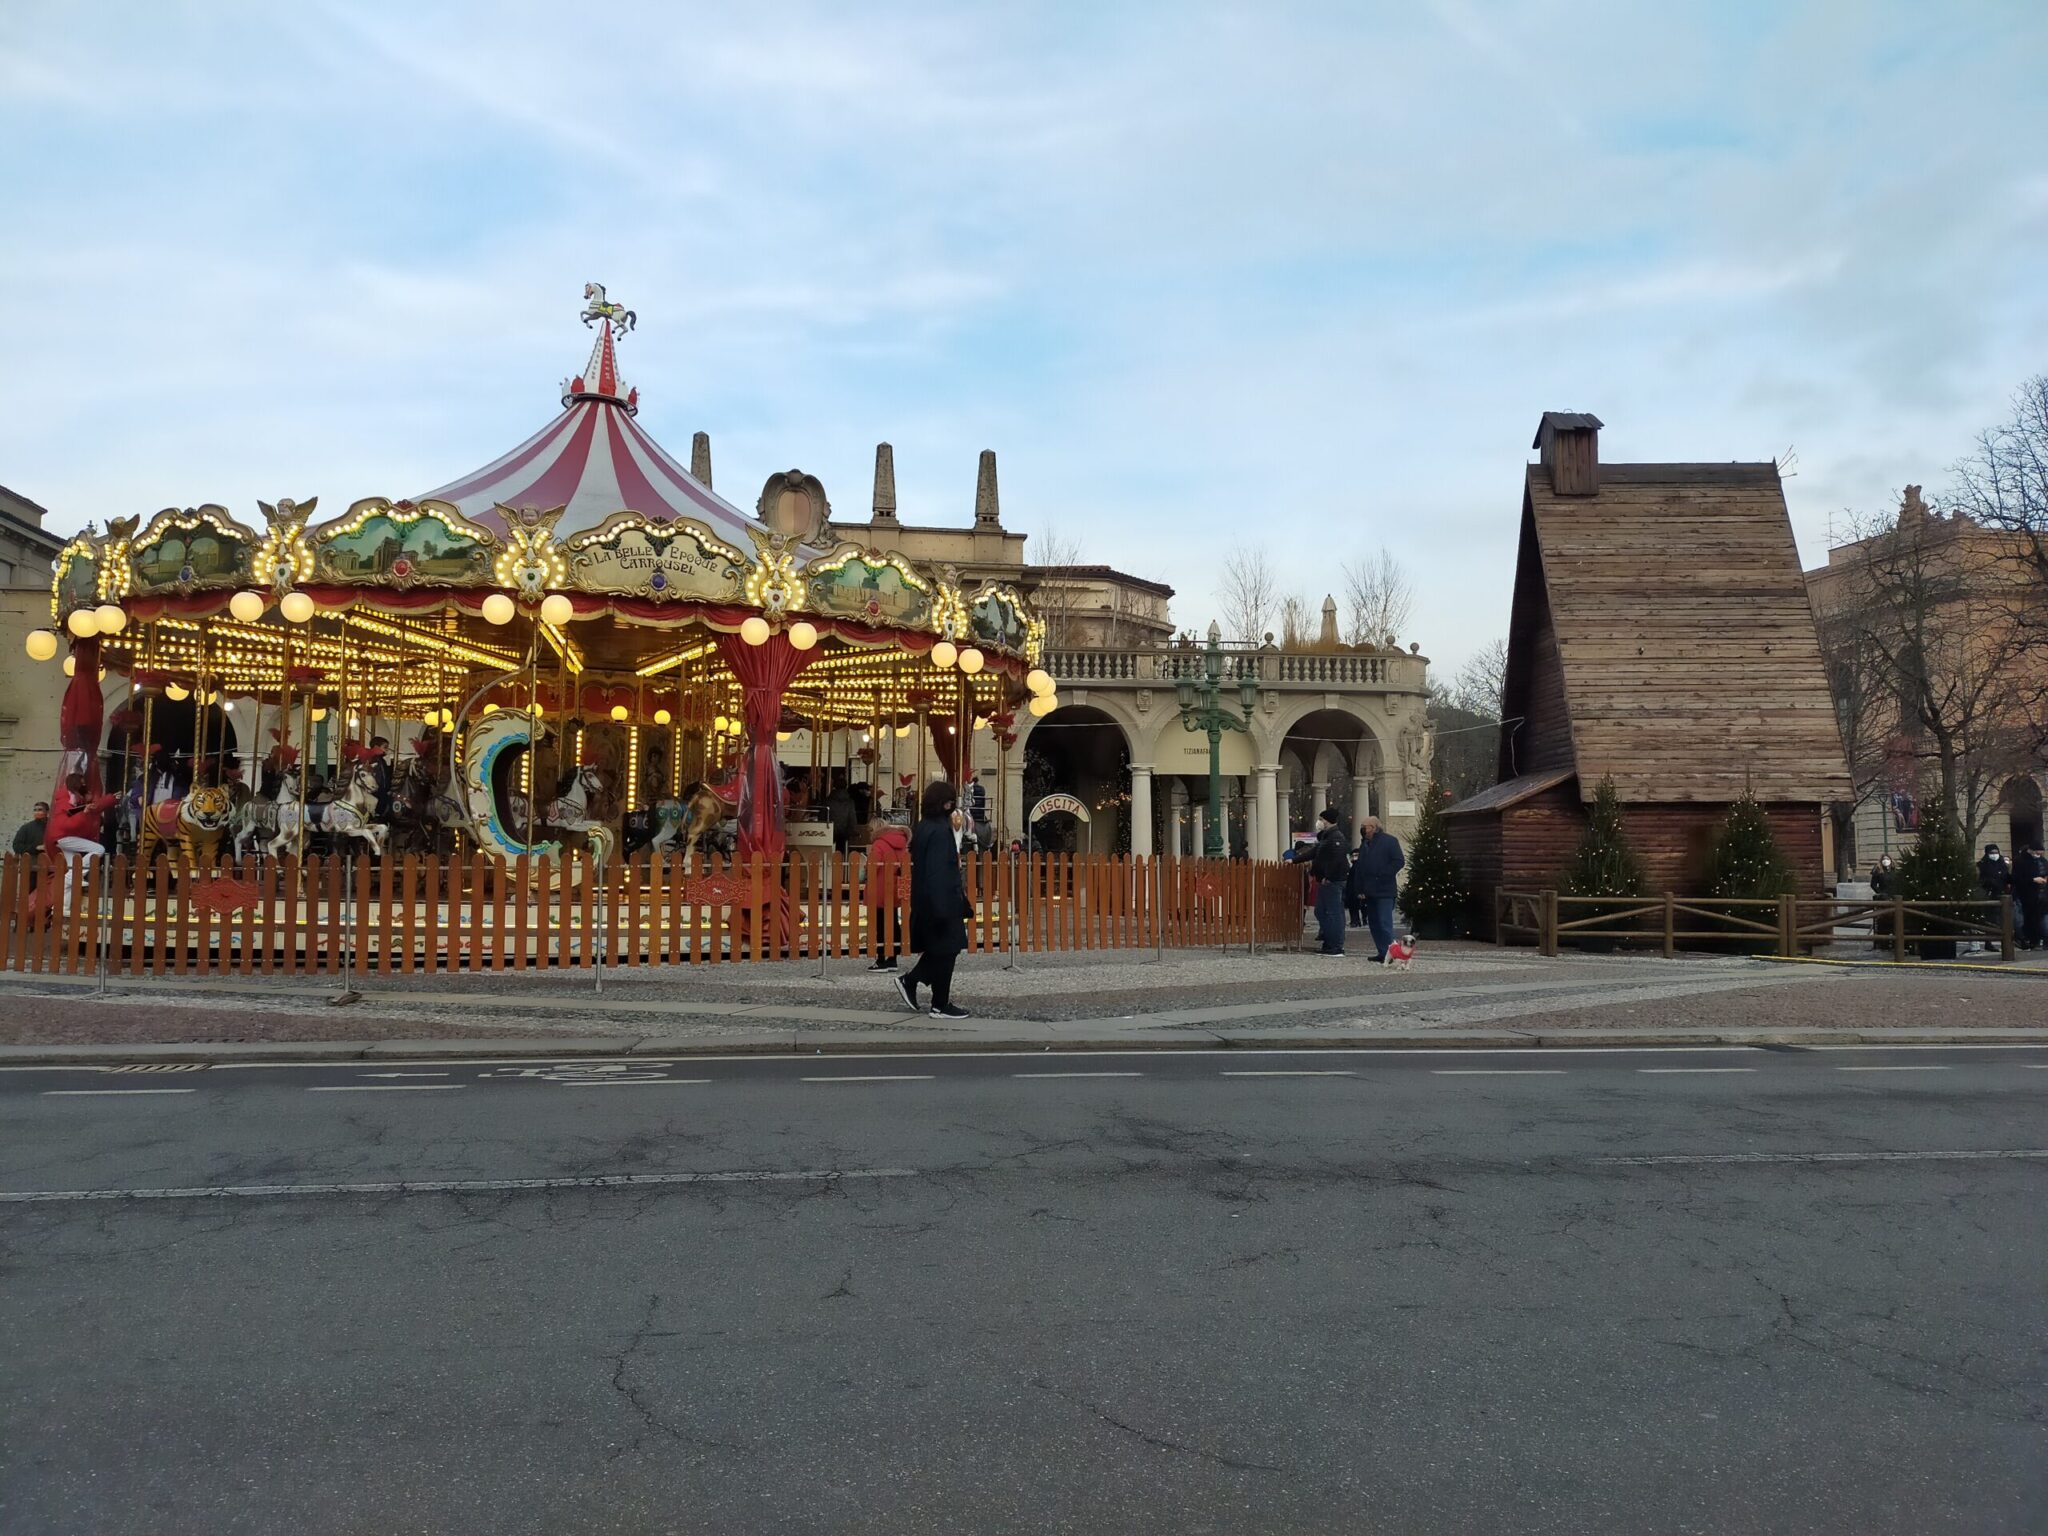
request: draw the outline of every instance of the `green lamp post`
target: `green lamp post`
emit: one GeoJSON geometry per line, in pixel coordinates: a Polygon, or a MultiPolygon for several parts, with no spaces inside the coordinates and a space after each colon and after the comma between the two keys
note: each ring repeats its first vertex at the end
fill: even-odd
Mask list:
{"type": "Polygon", "coordinates": [[[1224,731],[1248,732],[1259,694],[1259,684],[1254,676],[1241,675],[1237,683],[1243,715],[1234,712],[1221,700],[1224,691],[1220,625],[1211,621],[1200,676],[1180,676],[1175,688],[1184,730],[1207,732],[1209,745],[1209,812],[1204,825],[1204,857],[1221,858],[1225,853],[1221,794],[1220,747],[1224,731]]]}

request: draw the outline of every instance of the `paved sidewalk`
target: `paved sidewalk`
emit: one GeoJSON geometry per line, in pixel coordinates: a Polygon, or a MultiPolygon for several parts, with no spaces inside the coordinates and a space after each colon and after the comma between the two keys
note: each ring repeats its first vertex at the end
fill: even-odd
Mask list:
{"type": "Polygon", "coordinates": [[[368,978],[359,999],[339,1006],[334,978],[117,980],[103,997],[89,978],[0,977],[0,1061],[104,1060],[125,1055],[203,1057],[473,1052],[561,1054],[1173,1047],[1647,1042],[1691,1043],[2048,1040],[2048,966],[1878,968],[1783,964],[1733,957],[1570,956],[1554,959],[1478,945],[1437,945],[1406,972],[1308,954],[1191,952],[962,958],[955,994],[978,1016],[955,1024],[903,1013],[887,980],[853,961],[817,962],[607,972],[601,992],[589,972],[368,978]]]}

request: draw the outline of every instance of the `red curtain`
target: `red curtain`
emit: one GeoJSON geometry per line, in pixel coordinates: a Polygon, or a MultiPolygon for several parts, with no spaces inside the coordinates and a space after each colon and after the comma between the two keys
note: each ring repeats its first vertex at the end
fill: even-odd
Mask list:
{"type": "Polygon", "coordinates": [[[773,633],[763,645],[748,646],[738,634],[718,634],[719,652],[743,690],[742,720],[748,740],[740,784],[738,850],[743,857],[758,854],[779,859],[785,847],[783,784],[775,743],[786,688],[818,652],[796,650],[782,633],[773,633]]]}

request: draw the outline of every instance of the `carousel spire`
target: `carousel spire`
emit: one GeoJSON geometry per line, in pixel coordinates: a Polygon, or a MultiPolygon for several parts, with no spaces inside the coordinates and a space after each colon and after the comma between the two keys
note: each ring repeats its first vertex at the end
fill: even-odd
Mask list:
{"type": "Polygon", "coordinates": [[[637,389],[629,389],[621,382],[615,351],[616,340],[633,331],[637,321],[636,313],[622,304],[607,300],[603,284],[591,282],[584,287],[585,306],[580,317],[587,326],[596,325],[598,334],[583,372],[567,383],[562,399],[565,406],[577,400],[600,400],[622,405],[631,413],[637,413],[637,389]]]}

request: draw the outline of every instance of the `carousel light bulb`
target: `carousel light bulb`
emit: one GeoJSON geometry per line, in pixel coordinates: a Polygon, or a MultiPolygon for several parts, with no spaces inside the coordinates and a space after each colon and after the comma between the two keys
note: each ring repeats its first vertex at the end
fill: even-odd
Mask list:
{"type": "Polygon", "coordinates": [[[307,594],[296,590],[286,594],[280,601],[279,608],[282,615],[287,621],[295,624],[304,623],[311,619],[315,610],[314,600],[307,594]]]}
{"type": "Polygon", "coordinates": [[[1025,681],[1026,688],[1035,697],[1049,696],[1056,691],[1056,680],[1042,668],[1033,668],[1027,674],[1025,681]]]}
{"type": "Polygon", "coordinates": [[[253,623],[260,619],[265,609],[265,600],[260,592],[252,590],[244,590],[234,593],[229,602],[229,612],[232,617],[241,623],[253,623]]]}
{"type": "Polygon", "coordinates": [[[127,625],[127,616],[124,608],[115,603],[106,603],[100,605],[93,611],[100,633],[108,635],[119,634],[127,625]]]}
{"type": "Polygon", "coordinates": [[[777,731],[776,738],[779,743],[788,742],[791,738],[793,733],[785,731],[777,731]]]}
{"type": "Polygon", "coordinates": [[[727,717],[722,714],[714,718],[713,729],[715,734],[725,734],[729,723],[727,717]]]}
{"type": "Polygon", "coordinates": [[[626,706],[621,704],[611,706],[610,717],[614,722],[624,723],[629,717],[630,712],[626,706]]]}
{"type": "Polygon", "coordinates": [[[666,708],[657,708],[653,715],[654,723],[658,726],[668,726],[672,721],[673,717],[671,711],[666,708]]]}
{"type": "Polygon", "coordinates": [[[88,638],[98,633],[98,620],[95,610],[88,608],[79,608],[71,612],[66,618],[66,627],[72,635],[78,638],[88,638]]]}
{"type": "Polygon", "coordinates": [[[910,734],[912,727],[907,723],[896,727],[894,734],[898,739],[906,737],[910,734]]]}
{"type": "MultiPolygon", "coordinates": [[[[190,697],[190,690],[176,683],[167,683],[164,692],[167,699],[174,701],[183,701],[190,697]]],[[[67,667],[67,676],[70,671],[67,667]]]]}
{"type": "Polygon", "coordinates": [[[736,737],[742,734],[743,728],[741,721],[737,719],[729,720],[727,734],[736,737]]]}
{"type": "Polygon", "coordinates": [[[496,702],[487,702],[483,707],[483,713],[488,716],[499,711],[500,707],[496,702]]]}
{"type": "Polygon", "coordinates": [[[819,633],[815,625],[807,621],[799,620],[790,626],[787,633],[791,646],[798,651],[808,651],[818,644],[819,633]]]}
{"type": "Polygon", "coordinates": [[[1059,707],[1055,694],[1045,694],[1034,697],[1027,706],[1030,714],[1036,718],[1043,718],[1059,707]]]}
{"type": "Polygon", "coordinates": [[[566,594],[554,593],[543,599],[540,609],[541,620],[559,629],[574,618],[574,604],[566,594]]]}
{"type": "Polygon", "coordinates": [[[960,669],[967,675],[974,675],[981,671],[985,663],[985,656],[978,648],[970,647],[960,653],[959,660],[960,669]]]}
{"type": "Polygon", "coordinates": [[[26,638],[26,652],[31,660],[42,662],[52,659],[56,654],[58,647],[58,638],[53,631],[46,629],[37,629],[30,631],[26,638]]]}
{"type": "Polygon", "coordinates": [[[359,728],[361,723],[359,715],[352,712],[347,718],[347,722],[350,729],[355,729],[359,728]]]}
{"type": "Polygon", "coordinates": [[[758,646],[764,644],[770,636],[771,630],[767,621],[759,615],[753,615],[744,620],[739,631],[742,641],[751,646],[758,646]]]}
{"type": "Polygon", "coordinates": [[[75,676],[76,668],[76,660],[74,656],[67,655],[64,659],[62,667],[63,675],[69,678],[75,676]]]}
{"type": "Polygon", "coordinates": [[[501,626],[510,622],[516,613],[516,605],[511,597],[503,593],[492,593],[484,599],[481,609],[482,615],[490,624],[501,626]]]}
{"type": "Polygon", "coordinates": [[[316,723],[322,722],[328,717],[328,710],[324,707],[314,707],[310,712],[311,720],[316,723]]]}
{"type": "Polygon", "coordinates": [[[959,656],[958,648],[951,642],[943,639],[933,645],[930,654],[931,663],[936,667],[942,669],[952,668],[959,656]]]}
{"type": "Polygon", "coordinates": [[[978,731],[987,728],[989,722],[986,717],[980,716],[976,716],[973,723],[973,728],[978,731]]]}
{"type": "Polygon", "coordinates": [[[236,707],[234,700],[226,701],[222,706],[223,710],[228,713],[233,713],[236,707]]]}

